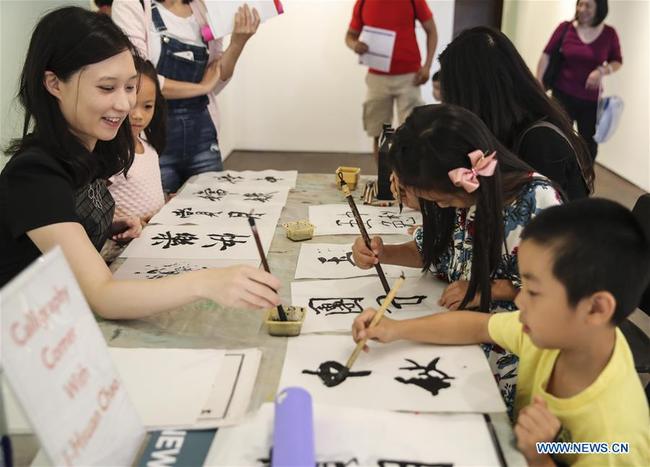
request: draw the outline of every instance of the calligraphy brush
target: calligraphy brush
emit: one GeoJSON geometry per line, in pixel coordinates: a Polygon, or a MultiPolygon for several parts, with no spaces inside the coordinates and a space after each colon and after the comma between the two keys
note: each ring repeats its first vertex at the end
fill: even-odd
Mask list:
{"type": "MultiPolygon", "coordinates": [[[[363,221],[355,203],[353,197],[345,180],[341,172],[339,172],[338,175],[341,184],[341,188],[343,191],[357,223],[362,237],[368,249],[371,249],[371,240],[364,226],[363,221]]],[[[379,262],[374,265],[385,292],[388,293],[390,288],[383,270],[379,262]]]]}
{"type": "MultiPolygon", "coordinates": [[[[336,386],[342,383],[347,378],[354,363],[368,341],[368,337],[356,343],[357,345],[352,352],[348,361],[336,374],[331,375],[331,380],[325,383],[329,387],[336,386]]],[[[381,305],[373,317],[372,320],[368,326],[368,328],[374,328],[384,316],[384,314],[395,297],[398,291],[404,282],[404,271],[402,274],[385,297],[381,305]]]]}
{"type": "Polygon", "coordinates": [[[402,214],[403,208],[402,196],[400,188],[399,183],[396,184],[396,189],[397,193],[396,193],[398,201],[399,207],[399,213],[402,214]]]}
{"type": "MultiPolygon", "coordinates": [[[[397,280],[388,294],[384,299],[379,309],[375,314],[368,328],[371,328],[377,325],[382,318],[389,305],[394,299],[397,293],[405,281],[404,273],[402,272],[400,277],[397,280]]],[[[366,338],[359,342],[358,342],[356,347],[347,362],[346,367],[348,371],[351,369],[359,354],[367,342],[368,338],[366,338]]]]}
{"type": "MultiPolygon", "coordinates": [[[[253,211],[252,209],[248,217],[248,221],[251,228],[262,263],[263,267],[266,272],[270,273],[270,269],[266,258],[258,232],[255,221],[253,217],[253,211]]],[[[281,303],[277,307],[279,317],[281,321],[287,321],[287,315],[281,303]]],[[[276,290],[267,285],[272,290],[277,293],[276,290]]]]}

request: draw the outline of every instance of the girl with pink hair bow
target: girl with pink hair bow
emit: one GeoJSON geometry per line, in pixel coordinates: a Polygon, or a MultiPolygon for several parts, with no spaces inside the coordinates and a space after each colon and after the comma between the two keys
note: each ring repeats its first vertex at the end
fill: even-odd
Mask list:
{"type": "MultiPolygon", "coordinates": [[[[520,287],[520,278],[516,259],[521,231],[541,210],[563,202],[560,193],[549,179],[534,172],[532,168],[503,146],[476,115],[458,106],[444,104],[417,107],[397,131],[389,155],[394,171],[406,193],[419,199],[424,225],[416,231],[413,240],[401,244],[385,245],[380,237],[373,237],[370,250],[359,237],[353,245],[354,262],[362,269],[370,268],[377,262],[428,269],[438,278],[449,283],[439,300],[440,306],[451,310],[473,308],[486,311],[515,309],[513,301],[520,287]]],[[[502,352],[489,348],[487,354],[507,403],[513,401],[517,359],[510,359],[502,352]]]]}

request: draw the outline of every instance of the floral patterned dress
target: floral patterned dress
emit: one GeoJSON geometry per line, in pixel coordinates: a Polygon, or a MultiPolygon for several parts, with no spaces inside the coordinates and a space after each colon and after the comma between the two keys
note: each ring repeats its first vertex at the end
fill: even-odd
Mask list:
{"type": "MultiPolygon", "coordinates": [[[[517,254],[521,234],[525,226],[542,210],[562,203],[562,198],[548,179],[538,174],[531,174],[531,181],[524,186],[514,201],[503,209],[505,243],[501,260],[497,267],[494,279],[509,279],[518,290],[522,286],[517,263],[517,254]]],[[[441,279],[453,282],[460,280],[470,281],[473,246],[474,222],[476,207],[457,208],[453,233],[453,243],[448,249],[431,267],[432,272],[441,279]]],[[[515,394],[518,363],[518,357],[507,352],[497,345],[483,344],[483,348],[509,412],[512,416],[515,394]]],[[[492,301],[491,306],[492,312],[512,311],[516,309],[514,302],[492,301]]],[[[423,229],[418,228],[414,234],[417,247],[422,253],[423,229]]]]}

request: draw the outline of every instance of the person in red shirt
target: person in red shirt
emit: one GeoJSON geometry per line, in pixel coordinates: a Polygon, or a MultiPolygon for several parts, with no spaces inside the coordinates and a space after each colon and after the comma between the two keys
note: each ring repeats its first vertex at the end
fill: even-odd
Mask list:
{"type": "Polygon", "coordinates": [[[423,104],[419,86],[427,82],[437,44],[437,32],[432,13],[425,0],[357,0],[353,9],[353,14],[346,36],[346,45],[356,53],[362,55],[368,51],[368,45],[358,40],[363,26],[368,26],[396,31],[396,38],[389,72],[370,69],[366,79],[368,89],[363,111],[363,121],[365,132],[374,139],[374,157],[378,158],[378,140],[382,130],[382,123],[393,123],[393,107],[397,105],[398,120],[401,125],[414,107],[423,104]],[[421,57],[416,38],[415,28],[416,20],[420,22],[427,35],[427,53],[425,63],[421,64],[421,57]]]}

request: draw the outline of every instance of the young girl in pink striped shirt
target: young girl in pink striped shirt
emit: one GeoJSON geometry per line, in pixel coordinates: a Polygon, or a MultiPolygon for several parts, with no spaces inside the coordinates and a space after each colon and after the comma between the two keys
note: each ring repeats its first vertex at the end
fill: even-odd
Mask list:
{"type": "Polygon", "coordinates": [[[158,155],[164,150],[166,135],[166,111],[165,102],[160,90],[155,69],[151,63],[135,56],[136,67],[140,75],[136,104],[129,114],[129,119],[135,143],[135,156],[133,164],[126,177],[122,174],[111,177],[111,184],[109,189],[116,203],[116,216],[122,217],[138,216],[144,224],[163,207],[165,200],[162,187],[158,155]]]}
{"type": "MultiPolygon", "coordinates": [[[[164,149],[166,137],[166,111],[165,102],[160,90],[155,69],[151,63],[138,57],[133,57],[140,76],[136,104],[129,114],[129,119],[135,145],[135,154],[134,161],[127,175],[119,174],[110,178],[109,190],[115,201],[115,218],[138,217],[144,226],[165,204],[159,165],[159,155],[164,149]]],[[[114,259],[124,246],[109,240],[101,253],[108,262],[114,259]]]]}

